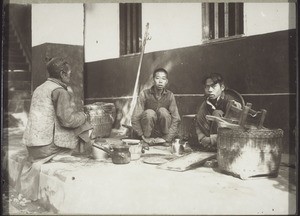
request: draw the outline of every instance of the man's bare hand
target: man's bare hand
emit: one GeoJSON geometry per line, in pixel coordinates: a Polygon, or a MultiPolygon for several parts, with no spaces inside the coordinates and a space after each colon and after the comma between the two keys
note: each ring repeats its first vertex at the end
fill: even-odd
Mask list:
{"type": "Polygon", "coordinates": [[[210,137],[206,137],[202,138],[200,143],[204,148],[208,150],[212,150],[216,149],[217,141],[217,134],[214,134],[210,135],[210,137]]]}
{"type": "Polygon", "coordinates": [[[203,147],[207,147],[210,146],[211,142],[210,137],[206,137],[202,138],[200,143],[203,147]]]}
{"type": "Polygon", "coordinates": [[[150,145],[154,144],[154,138],[150,138],[142,137],[143,141],[146,143],[150,145]]]}
{"type": "Polygon", "coordinates": [[[217,144],[217,134],[213,134],[211,135],[210,136],[210,142],[212,146],[216,146],[217,144]]]}

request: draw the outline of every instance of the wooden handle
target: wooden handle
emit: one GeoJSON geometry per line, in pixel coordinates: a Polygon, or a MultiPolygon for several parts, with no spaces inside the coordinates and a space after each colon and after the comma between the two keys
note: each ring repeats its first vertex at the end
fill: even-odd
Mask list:
{"type": "Polygon", "coordinates": [[[104,147],[96,145],[97,144],[92,144],[92,146],[102,150],[106,152],[107,154],[111,155],[112,152],[108,149],[104,147]]]}
{"type": "Polygon", "coordinates": [[[240,126],[237,124],[230,123],[225,120],[221,117],[214,116],[210,115],[206,115],[206,119],[210,121],[214,121],[218,123],[219,127],[221,125],[223,125],[223,127],[235,128],[239,128],[240,126]]]}
{"type": "MultiPolygon", "coordinates": [[[[144,36],[144,38],[142,46],[140,55],[138,68],[137,72],[136,79],[133,92],[133,97],[130,106],[129,112],[129,116],[132,116],[137,100],[139,89],[139,80],[141,68],[144,52],[145,51],[146,41],[150,39],[148,31],[149,27],[149,23],[147,23],[146,26],[146,30],[144,36]]],[[[130,123],[131,125],[131,122],[130,123]]]]}
{"type": "Polygon", "coordinates": [[[206,119],[210,121],[222,122],[223,123],[229,123],[220,117],[210,115],[206,115],[206,119]]]}

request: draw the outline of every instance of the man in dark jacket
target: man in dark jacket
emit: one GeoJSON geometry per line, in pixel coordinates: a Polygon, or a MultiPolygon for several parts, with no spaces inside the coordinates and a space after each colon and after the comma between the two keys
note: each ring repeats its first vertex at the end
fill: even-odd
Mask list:
{"type": "MultiPolygon", "coordinates": [[[[204,78],[203,83],[205,91],[205,100],[200,107],[197,113],[196,118],[196,132],[199,143],[201,148],[205,150],[212,151],[216,151],[217,143],[217,123],[206,120],[206,115],[211,115],[219,117],[223,117],[225,113],[230,100],[224,93],[225,87],[223,78],[220,74],[216,73],[212,73],[204,78]]],[[[237,101],[234,102],[237,107],[241,107],[241,103],[240,105],[237,101]]]]}

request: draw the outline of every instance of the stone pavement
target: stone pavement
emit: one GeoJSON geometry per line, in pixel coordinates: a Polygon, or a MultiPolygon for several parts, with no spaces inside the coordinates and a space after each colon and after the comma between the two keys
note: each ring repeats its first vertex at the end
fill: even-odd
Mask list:
{"type": "MultiPolygon", "coordinates": [[[[108,161],[98,161],[87,158],[77,158],[71,162],[65,161],[57,161],[43,165],[41,176],[39,204],[46,208],[48,212],[64,214],[173,214],[196,215],[211,214],[215,215],[267,214],[294,214],[296,210],[296,198],[297,194],[295,177],[296,171],[293,159],[287,155],[283,155],[278,178],[255,178],[248,180],[244,180],[220,173],[217,168],[202,167],[184,172],[177,172],[158,169],[152,165],[146,164],[141,161],[134,161],[124,165],[115,165],[108,161]]],[[[20,150],[20,140],[22,133],[10,131],[9,140],[9,168],[8,172],[13,186],[15,172],[18,168],[17,158],[12,156],[20,150]]],[[[150,151],[158,153],[158,148],[150,151]]]]}
{"type": "MultiPolygon", "coordinates": [[[[5,177],[2,180],[2,215],[17,215],[34,214],[38,215],[45,214],[50,212],[41,206],[40,202],[32,202],[24,197],[20,194],[12,187],[8,185],[8,181],[5,177]]],[[[20,146],[20,141],[22,136],[23,130],[19,128],[10,128],[9,132],[9,144],[11,144],[9,149],[13,151],[17,151],[20,146]]],[[[5,154],[8,150],[7,142],[8,134],[8,129],[5,129],[3,134],[4,139],[2,141],[1,151],[2,155],[1,154],[2,172],[4,167],[3,162],[7,163],[6,159],[3,160],[5,154]]],[[[4,172],[1,173],[4,174],[4,172]]]]}
{"type": "Polygon", "coordinates": [[[28,214],[32,215],[33,214],[40,215],[50,213],[37,202],[33,202],[25,198],[18,193],[15,189],[10,186],[6,187],[4,187],[4,191],[2,191],[2,215],[21,215],[28,214]]]}

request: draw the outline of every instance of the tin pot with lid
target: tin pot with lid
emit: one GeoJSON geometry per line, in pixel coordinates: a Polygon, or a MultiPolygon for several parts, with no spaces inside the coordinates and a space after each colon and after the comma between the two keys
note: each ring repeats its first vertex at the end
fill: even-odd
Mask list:
{"type": "Polygon", "coordinates": [[[109,146],[109,148],[108,148],[94,144],[93,145],[93,146],[102,150],[106,152],[112,158],[112,162],[115,164],[126,164],[130,162],[131,160],[131,154],[129,150],[129,146],[127,145],[117,144],[109,146]]]}
{"type": "Polygon", "coordinates": [[[181,143],[180,144],[180,139],[176,138],[173,142],[171,147],[172,149],[172,153],[178,156],[183,155],[184,153],[187,142],[181,143]]]}

